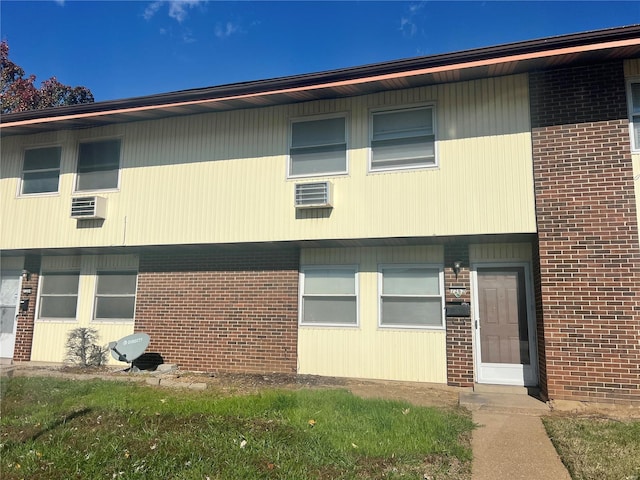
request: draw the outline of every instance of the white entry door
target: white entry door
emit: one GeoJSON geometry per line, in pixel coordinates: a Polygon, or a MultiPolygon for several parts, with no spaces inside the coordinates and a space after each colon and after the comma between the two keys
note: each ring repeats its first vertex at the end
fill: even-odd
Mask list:
{"type": "Polygon", "coordinates": [[[479,266],[474,270],[475,310],[476,377],[477,383],[530,386],[537,386],[537,358],[535,344],[535,323],[532,308],[532,300],[529,289],[528,269],[526,265],[507,265],[503,266],[479,266]]]}
{"type": "Polygon", "coordinates": [[[4,360],[13,358],[15,342],[19,293],[21,275],[21,271],[2,271],[0,274],[0,357],[4,360]]]}

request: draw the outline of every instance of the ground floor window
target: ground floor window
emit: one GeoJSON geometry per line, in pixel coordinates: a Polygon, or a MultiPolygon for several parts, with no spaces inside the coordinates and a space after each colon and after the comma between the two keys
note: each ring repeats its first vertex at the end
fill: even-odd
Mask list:
{"type": "Polygon", "coordinates": [[[300,275],[300,324],[305,325],[358,325],[357,267],[353,266],[309,266],[301,268],[300,275]]]}
{"type": "Polygon", "coordinates": [[[380,265],[379,270],[379,322],[381,327],[443,327],[444,308],[443,297],[443,273],[441,268],[427,265],[380,265]]]}
{"type": "Polygon", "coordinates": [[[39,311],[38,318],[43,319],[71,319],[75,320],[78,300],[79,272],[47,272],[42,274],[39,299],[39,311]]]}
{"type": "Polygon", "coordinates": [[[137,272],[103,271],[98,271],[96,279],[96,291],[94,307],[94,320],[132,320],[134,317],[137,276],[137,272]]]}

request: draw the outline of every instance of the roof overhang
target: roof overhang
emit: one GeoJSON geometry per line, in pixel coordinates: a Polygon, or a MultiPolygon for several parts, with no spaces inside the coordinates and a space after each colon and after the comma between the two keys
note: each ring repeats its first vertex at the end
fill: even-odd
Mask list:
{"type": "Polygon", "coordinates": [[[561,36],[444,54],[394,61],[316,73],[241,83],[148,96],[8,114],[0,117],[0,135],[5,136],[30,134],[56,130],[86,128],[113,124],[229,110],[253,108],[330,98],[355,96],[390,90],[508,75],[573,65],[578,65],[640,57],[640,25],[623,27],[561,36]]]}

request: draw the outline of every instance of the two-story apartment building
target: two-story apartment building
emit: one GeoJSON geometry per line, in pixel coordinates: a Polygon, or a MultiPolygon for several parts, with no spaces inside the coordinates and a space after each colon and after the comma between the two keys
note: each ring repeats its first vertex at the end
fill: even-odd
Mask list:
{"type": "Polygon", "coordinates": [[[640,247],[638,241],[640,154],[640,25],[325,72],[7,115],[1,119],[1,179],[2,357],[19,361],[63,361],[67,332],[79,326],[95,327],[104,343],[141,330],[151,335],[150,350],[185,369],[203,371],[278,372],[445,383],[464,387],[480,383],[539,386],[547,398],[623,402],[640,402],[640,247]]]}

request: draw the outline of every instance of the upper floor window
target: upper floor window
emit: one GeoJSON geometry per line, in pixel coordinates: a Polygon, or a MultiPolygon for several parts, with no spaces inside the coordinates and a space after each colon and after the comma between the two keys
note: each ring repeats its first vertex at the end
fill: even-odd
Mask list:
{"type": "Polygon", "coordinates": [[[75,320],[78,300],[79,272],[48,272],[42,274],[39,292],[39,313],[38,318],[45,319],[58,319],[75,320]]]}
{"type": "Polygon", "coordinates": [[[347,164],[346,119],[343,115],[339,117],[324,118],[309,120],[293,120],[291,126],[291,136],[289,168],[289,176],[313,176],[347,173],[347,164]]]}
{"type": "Polygon", "coordinates": [[[442,327],[444,310],[443,295],[443,277],[442,270],[438,267],[415,265],[406,266],[400,265],[380,266],[380,274],[379,297],[380,325],[384,327],[442,327]]]}
{"type": "Polygon", "coordinates": [[[131,320],[134,318],[137,276],[137,272],[106,271],[97,273],[96,282],[97,280],[94,310],[94,320],[131,320]]]}
{"type": "Polygon", "coordinates": [[[354,326],[358,324],[357,303],[357,272],[354,266],[310,266],[301,268],[300,281],[301,285],[300,290],[301,294],[300,323],[304,325],[349,325],[354,326]]]}
{"type": "Polygon", "coordinates": [[[629,119],[630,123],[631,143],[633,151],[640,151],[640,80],[636,80],[628,82],[629,119]]]}
{"type": "Polygon", "coordinates": [[[120,162],[120,151],[121,143],[120,139],[105,140],[86,142],[80,143],[78,158],[76,186],[76,191],[96,190],[105,189],[114,189],[118,187],[118,183],[120,162]]]}
{"type": "Polygon", "coordinates": [[[371,148],[370,171],[376,171],[396,169],[419,168],[436,165],[436,156],[434,119],[435,115],[433,106],[377,111],[372,112],[370,125],[371,133],[371,148]]]}
{"type": "Polygon", "coordinates": [[[25,151],[21,189],[21,194],[25,195],[30,194],[51,193],[58,192],[59,179],[60,173],[61,147],[57,146],[29,149],[25,151]]]}

